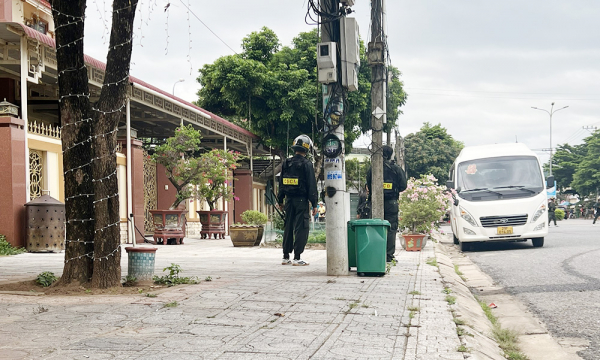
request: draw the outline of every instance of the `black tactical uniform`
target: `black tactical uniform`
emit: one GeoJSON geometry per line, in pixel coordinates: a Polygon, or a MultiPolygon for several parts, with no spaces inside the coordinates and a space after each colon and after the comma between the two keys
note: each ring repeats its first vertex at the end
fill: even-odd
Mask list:
{"type": "Polygon", "coordinates": [[[283,238],[283,248],[284,260],[289,259],[289,255],[293,249],[294,255],[294,260],[299,260],[308,240],[310,216],[309,207],[309,200],[312,205],[312,208],[316,208],[318,199],[316,182],[313,164],[302,155],[297,153],[291,158],[285,160],[283,164],[279,184],[278,204],[282,204],[285,196],[285,228],[283,238]]]}
{"type": "Polygon", "coordinates": [[[548,223],[549,226],[551,222],[554,221],[555,228],[557,226],[555,213],[556,207],[556,205],[553,199],[550,199],[549,203],[548,204],[548,214],[549,218],[548,223]]]}
{"type": "MultiPolygon", "coordinates": [[[[393,153],[393,149],[387,145],[383,147],[383,165],[384,209],[384,220],[387,220],[391,225],[387,234],[387,257],[386,261],[389,262],[394,258],[396,239],[396,235],[398,227],[398,202],[399,194],[407,188],[407,180],[404,170],[394,162],[390,160],[393,153]]],[[[370,196],[373,192],[371,185],[371,167],[367,173],[367,184],[370,196]]]]}

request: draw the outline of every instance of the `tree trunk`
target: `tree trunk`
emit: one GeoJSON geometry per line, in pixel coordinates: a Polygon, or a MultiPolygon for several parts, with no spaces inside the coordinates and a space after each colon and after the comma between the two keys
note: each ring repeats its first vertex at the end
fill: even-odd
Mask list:
{"type": "Polygon", "coordinates": [[[137,3],[129,0],[114,0],[113,5],[113,21],[104,82],[98,102],[90,108],[87,72],[84,63],[83,48],[85,0],[55,0],[51,2],[55,21],[57,41],[57,57],[59,76],[60,109],[63,128],[63,145],[65,173],[65,187],[67,222],[67,241],[65,266],[62,283],[91,281],[91,287],[106,288],[120,285],[121,272],[120,263],[120,223],[116,166],[116,132],[121,113],[125,109],[132,45],[133,24],[137,3]]]}
{"type": "Polygon", "coordinates": [[[62,142],[65,186],[66,234],[65,263],[60,283],[66,284],[74,282],[85,283],[91,279],[93,270],[94,228],[92,171],[90,166],[93,155],[90,139],[92,131],[87,71],[84,65],[83,44],[85,0],[56,0],[52,2],[56,31],[59,97],[59,108],[62,127],[62,142]],[[73,44],[65,47],[64,44],[73,44]]]}
{"type": "Polygon", "coordinates": [[[96,160],[92,167],[94,178],[103,180],[94,182],[96,226],[94,254],[95,259],[91,287],[106,288],[120,285],[121,274],[120,259],[121,255],[120,246],[120,225],[116,154],[118,125],[121,115],[127,104],[127,87],[129,83],[129,74],[132,46],[133,25],[137,3],[130,0],[113,0],[113,9],[120,9],[113,12],[112,21],[112,27],[104,82],[94,115],[94,155],[96,160]]]}

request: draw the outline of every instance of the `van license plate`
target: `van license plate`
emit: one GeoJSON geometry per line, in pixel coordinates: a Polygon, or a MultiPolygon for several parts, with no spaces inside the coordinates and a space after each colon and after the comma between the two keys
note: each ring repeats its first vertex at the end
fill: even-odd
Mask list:
{"type": "Polygon", "coordinates": [[[512,226],[508,226],[506,227],[497,227],[497,234],[500,235],[513,234],[513,228],[512,226]]]}

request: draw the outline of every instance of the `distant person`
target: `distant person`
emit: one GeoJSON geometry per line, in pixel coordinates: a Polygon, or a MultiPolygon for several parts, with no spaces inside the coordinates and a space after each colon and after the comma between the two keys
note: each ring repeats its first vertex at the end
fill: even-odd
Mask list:
{"type": "Polygon", "coordinates": [[[312,151],[313,145],[311,139],[305,135],[301,135],[295,138],[291,147],[295,153],[293,157],[286,159],[283,163],[279,183],[278,208],[283,207],[285,197],[285,226],[283,238],[283,256],[282,265],[305,266],[310,264],[300,259],[305,247],[308,239],[310,214],[309,201],[312,206],[313,217],[317,211],[317,205],[318,195],[313,164],[306,158],[307,152],[312,151]],[[289,257],[293,250],[294,258],[292,262],[289,257]]]}
{"type": "Polygon", "coordinates": [[[321,222],[325,222],[326,208],[326,207],[324,203],[320,203],[319,205],[318,214],[320,223],[321,222]]]}
{"type": "Polygon", "coordinates": [[[600,197],[598,197],[598,198],[594,204],[593,203],[594,215],[593,226],[595,226],[596,221],[600,215],[600,197]]]}
{"type": "MultiPolygon", "coordinates": [[[[391,225],[387,234],[386,262],[390,262],[395,259],[394,257],[398,224],[398,202],[399,194],[407,188],[407,181],[405,173],[403,169],[392,161],[393,149],[391,146],[385,145],[382,147],[383,165],[384,220],[387,220],[391,225]]],[[[372,177],[372,170],[370,167],[367,173],[367,187],[369,190],[369,202],[373,193],[371,185],[372,177]]]]}
{"type": "Polygon", "coordinates": [[[368,200],[369,192],[367,185],[365,184],[364,188],[362,190],[359,195],[359,200],[357,208],[357,213],[356,218],[359,219],[368,219],[371,217],[371,213],[370,204],[368,200]]]}
{"type": "Polygon", "coordinates": [[[555,209],[556,211],[556,205],[554,201],[554,197],[549,200],[548,207],[548,219],[549,217],[548,223],[548,225],[549,227],[551,222],[553,219],[555,227],[559,227],[558,226],[556,222],[555,209]]]}

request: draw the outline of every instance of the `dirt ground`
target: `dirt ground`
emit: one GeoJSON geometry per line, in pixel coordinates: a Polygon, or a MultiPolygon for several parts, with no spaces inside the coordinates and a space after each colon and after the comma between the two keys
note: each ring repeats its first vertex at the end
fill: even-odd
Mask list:
{"type": "Polygon", "coordinates": [[[135,284],[132,286],[124,286],[105,289],[92,289],[85,285],[57,285],[56,283],[48,287],[43,287],[39,285],[33,280],[20,282],[4,284],[0,284],[0,292],[27,292],[33,295],[38,295],[42,294],[52,296],[74,295],[78,296],[83,295],[125,295],[145,293],[157,293],[167,288],[166,286],[149,284],[135,284]]]}

